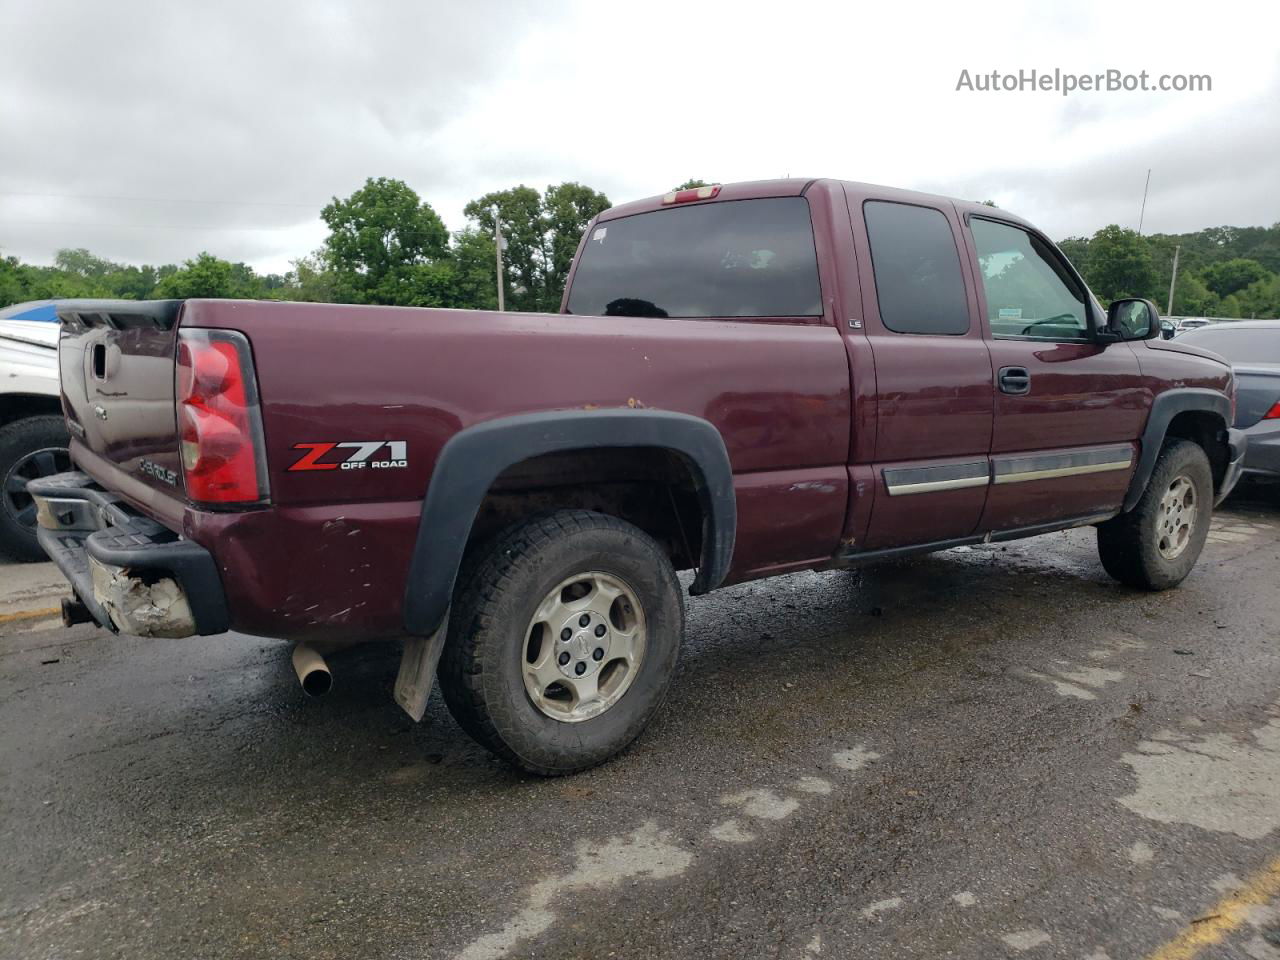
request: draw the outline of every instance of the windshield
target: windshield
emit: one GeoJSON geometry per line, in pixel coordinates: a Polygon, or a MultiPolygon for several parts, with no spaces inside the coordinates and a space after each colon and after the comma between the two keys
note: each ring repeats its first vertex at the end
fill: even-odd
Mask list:
{"type": "Polygon", "coordinates": [[[1280,326],[1271,328],[1259,327],[1233,327],[1228,324],[1201,326],[1178,337],[1178,341],[1216,352],[1232,363],[1280,363],[1280,326]]]}
{"type": "Polygon", "coordinates": [[[601,223],[592,230],[577,266],[568,303],[569,313],[588,315],[658,317],[790,317],[822,315],[821,299],[812,226],[807,201],[801,196],[720,202],[660,210],[601,223]]]}

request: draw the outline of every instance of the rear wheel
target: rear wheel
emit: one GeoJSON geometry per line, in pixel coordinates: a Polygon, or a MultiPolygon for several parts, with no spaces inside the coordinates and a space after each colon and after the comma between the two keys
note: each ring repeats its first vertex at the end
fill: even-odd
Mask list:
{"type": "Polygon", "coordinates": [[[1133,510],[1100,524],[1097,529],[1098,549],[1103,566],[1112,577],[1127,585],[1150,590],[1162,590],[1178,585],[1195,565],[1209,531],[1214,490],[1210,465],[1203,448],[1189,441],[1177,440],[1169,443],[1162,450],[1143,496],[1133,510]]]}
{"type": "Polygon", "coordinates": [[[666,696],[683,634],[683,608],[678,580],[666,553],[644,531],[613,517],[574,509],[533,518],[500,535],[471,566],[455,605],[438,675],[450,712],[475,739],[521,770],[542,775],[567,774],[595,766],[627,747],[638,735],[666,696]]]}
{"type": "Polygon", "coordinates": [[[34,500],[26,491],[27,481],[71,470],[66,428],[61,417],[46,415],[25,418],[0,427],[0,553],[18,560],[31,561],[48,559],[36,541],[36,510],[34,500]]]}

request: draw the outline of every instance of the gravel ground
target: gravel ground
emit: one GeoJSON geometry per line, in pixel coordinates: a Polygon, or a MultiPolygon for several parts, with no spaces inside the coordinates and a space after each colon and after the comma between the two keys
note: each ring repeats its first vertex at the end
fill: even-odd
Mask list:
{"type": "MultiPolygon", "coordinates": [[[[1113,584],[1100,569],[1089,530],[955,551],[856,572],[804,574],[740,586],[689,602],[690,632],[670,699],[637,745],[614,763],[576,777],[551,781],[519,777],[470,743],[434,696],[426,723],[414,726],[390,700],[399,651],[378,647],[334,657],[335,693],[309,702],[293,680],[286,646],[246,636],[143,641],[37,618],[0,621],[0,955],[23,958],[147,957],[675,958],[1204,957],[1280,958],[1280,499],[1273,491],[1245,489],[1220,512],[1199,567],[1178,591],[1142,595],[1113,584]]],[[[39,575],[0,567],[0,583],[37,582],[39,575]]]]}

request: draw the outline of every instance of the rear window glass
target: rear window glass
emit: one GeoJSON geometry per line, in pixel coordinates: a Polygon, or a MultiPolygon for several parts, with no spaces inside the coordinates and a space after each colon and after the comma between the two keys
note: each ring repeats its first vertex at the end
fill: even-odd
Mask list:
{"type": "Polygon", "coordinates": [[[898,333],[960,335],[969,330],[969,314],[957,247],[948,220],[935,209],[884,201],[869,201],[864,204],[864,215],[871,247],[872,263],[881,319],[888,329],[898,333]]]}
{"type": "Polygon", "coordinates": [[[1226,324],[1216,326],[1204,326],[1179,335],[1177,341],[1216,352],[1229,361],[1241,363],[1255,362],[1268,363],[1280,363],[1280,326],[1273,328],[1232,328],[1226,324]]]}
{"type": "Polygon", "coordinates": [[[822,315],[821,298],[812,226],[807,201],[801,196],[720,202],[666,209],[605,222],[592,228],[575,274],[568,304],[569,312],[584,315],[666,317],[790,317],[822,315]]]}

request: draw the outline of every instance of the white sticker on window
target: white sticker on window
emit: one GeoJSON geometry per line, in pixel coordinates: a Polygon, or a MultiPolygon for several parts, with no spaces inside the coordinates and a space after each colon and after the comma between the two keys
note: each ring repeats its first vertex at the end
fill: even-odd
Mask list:
{"type": "Polygon", "coordinates": [[[998,313],[998,318],[1002,320],[1018,320],[1022,319],[1022,308],[999,308],[998,313]]]}
{"type": "Polygon", "coordinates": [[[596,242],[603,243],[603,242],[607,235],[607,227],[599,227],[594,232],[591,239],[596,242]]]}

